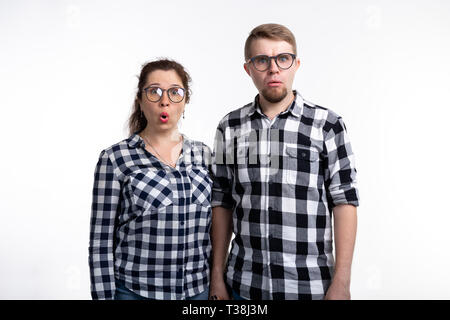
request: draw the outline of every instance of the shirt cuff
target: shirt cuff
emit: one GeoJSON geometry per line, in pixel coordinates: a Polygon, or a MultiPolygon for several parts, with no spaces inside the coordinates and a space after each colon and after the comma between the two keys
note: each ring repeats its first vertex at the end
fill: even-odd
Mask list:
{"type": "Polygon", "coordinates": [[[360,206],[359,205],[359,197],[357,188],[352,184],[347,184],[349,185],[340,186],[339,189],[331,190],[330,189],[330,194],[332,201],[332,206],[334,207],[341,204],[348,204],[353,205],[356,207],[360,206]]]}
{"type": "Polygon", "coordinates": [[[220,206],[221,207],[228,209],[232,209],[233,207],[233,203],[234,203],[232,199],[231,194],[227,193],[224,192],[219,190],[213,189],[212,193],[212,197],[211,206],[212,208],[220,206]]]}

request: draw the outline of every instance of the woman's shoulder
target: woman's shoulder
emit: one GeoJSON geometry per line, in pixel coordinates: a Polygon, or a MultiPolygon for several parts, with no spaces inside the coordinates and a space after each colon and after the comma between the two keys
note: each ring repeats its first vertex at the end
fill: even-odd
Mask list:
{"type": "Polygon", "coordinates": [[[140,146],[143,142],[142,138],[136,134],[132,134],[131,136],[116,143],[102,150],[99,157],[109,157],[111,160],[121,158],[125,156],[130,156],[134,149],[140,146]]]}
{"type": "Polygon", "coordinates": [[[187,136],[183,134],[183,137],[186,142],[190,145],[192,149],[194,149],[208,153],[211,153],[211,150],[209,146],[203,142],[201,141],[188,138],[187,136]]]}
{"type": "Polygon", "coordinates": [[[190,153],[193,158],[192,161],[195,163],[202,163],[203,166],[208,166],[208,164],[210,164],[211,159],[211,155],[212,153],[210,147],[203,142],[198,140],[190,139],[183,135],[185,142],[189,145],[191,153],[190,153]]]}

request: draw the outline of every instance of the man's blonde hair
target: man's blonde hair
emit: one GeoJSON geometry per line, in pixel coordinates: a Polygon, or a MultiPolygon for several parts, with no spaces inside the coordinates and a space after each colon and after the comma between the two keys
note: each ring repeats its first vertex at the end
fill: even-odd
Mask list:
{"type": "Polygon", "coordinates": [[[294,36],[292,32],[286,27],[282,25],[270,23],[271,24],[263,24],[256,27],[251,31],[245,43],[245,61],[248,61],[251,57],[251,45],[253,41],[262,38],[274,40],[280,40],[285,41],[292,45],[293,49],[295,55],[297,55],[297,50],[296,41],[294,36]]]}

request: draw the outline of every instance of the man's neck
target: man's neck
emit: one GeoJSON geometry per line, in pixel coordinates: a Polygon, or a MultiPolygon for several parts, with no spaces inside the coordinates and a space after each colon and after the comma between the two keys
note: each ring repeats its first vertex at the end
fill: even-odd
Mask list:
{"type": "Polygon", "coordinates": [[[287,94],[285,98],[279,102],[275,103],[268,102],[260,93],[259,98],[259,102],[261,110],[265,116],[266,115],[270,120],[272,120],[279,114],[288,109],[294,100],[296,98],[292,90],[289,94],[287,94]]]}

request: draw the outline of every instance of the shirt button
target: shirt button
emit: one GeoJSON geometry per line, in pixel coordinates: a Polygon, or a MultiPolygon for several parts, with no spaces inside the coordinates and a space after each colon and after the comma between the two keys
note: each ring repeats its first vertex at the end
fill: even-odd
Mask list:
{"type": "Polygon", "coordinates": [[[181,223],[182,227],[184,225],[184,221],[181,221],[180,225],[181,223]]]}

